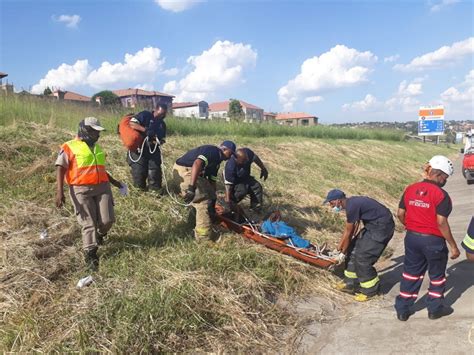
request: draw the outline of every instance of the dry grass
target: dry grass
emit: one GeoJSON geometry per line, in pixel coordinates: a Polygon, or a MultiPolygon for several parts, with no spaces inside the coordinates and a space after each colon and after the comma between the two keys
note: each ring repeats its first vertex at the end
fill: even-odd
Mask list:
{"type": "MultiPolygon", "coordinates": [[[[106,246],[101,248],[102,258],[101,270],[94,275],[96,282],[86,289],[75,290],[75,282],[84,275],[79,232],[68,200],[66,210],[54,209],[54,162],[58,144],[68,139],[72,132],[55,129],[47,125],[27,123],[19,130],[14,126],[0,127],[0,184],[2,203],[0,210],[0,235],[2,242],[0,281],[0,346],[3,351],[89,351],[122,352],[163,351],[266,352],[270,350],[291,351],[302,325],[310,318],[324,318],[331,315],[310,313],[303,317],[295,316],[290,306],[296,297],[315,295],[335,303],[347,302],[348,298],[331,290],[333,275],[246,241],[230,233],[225,234],[219,244],[197,244],[190,239],[191,227],[187,220],[187,211],[167,197],[161,198],[132,189],[130,198],[115,197],[117,220],[106,246]],[[39,241],[39,232],[47,227],[50,237],[47,241],[39,241]]],[[[281,138],[266,139],[230,137],[236,139],[238,144],[251,146],[269,166],[270,176],[265,185],[268,209],[281,209],[287,221],[314,242],[327,241],[334,246],[342,227],[343,219],[320,206],[322,199],[329,188],[340,187],[350,194],[367,194],[381,200],[394,210],[402,187],[417,177],[422,162],[431,154],[449,151],[442,147],[431,147],[415,144],[368,141],[299,140],[291,142],[281,138]]],[[[124,152],[115,135],[109,134],[100,139],[107,153],[110,170],[116,178],[131,183],[124,152]]],[[[190,137],[170,136],[164,150],[167,167],[188,148],[206,143],[218,143],[223,137],[190,137]]]]}

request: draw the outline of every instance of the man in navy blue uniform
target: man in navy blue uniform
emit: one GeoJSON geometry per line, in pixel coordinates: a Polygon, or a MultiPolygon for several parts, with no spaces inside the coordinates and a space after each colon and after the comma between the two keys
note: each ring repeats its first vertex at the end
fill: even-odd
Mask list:
{"type": "Polygon", "coordinates": [[[251,166],[254,162],[260,169],[260,178],[264,180],[268,179],[268,171],[259,157],[249,148],[239,148],[236,152],[236,156],[229,159],[225,166],[224,172],[225,194],[225,200],[231,210],[234,208],[234,204],[238,203],[248,195],[250,196],[250,208],[256,210],[262,207],[263,199],[263,190],[262,186],[251,174],[251,166]]]}
{"type": "Polygon", "coordinates": [[[356,293],[355,300],[361,302],[366,301],[379,293],[380,281],[377,272],[374,266],[394,234],[395,225],[392,214],[389,209],[374,199],[364,196],[354,196],[347,198],[343,191],[336,189],[329,192],[324,203],[329,203],[335,212],[346,211],[346,225],[337,250],[346,255],[344,280],[335,286],[340,290],[351,294],[356,293]],[[365,226],[358,234],[354,236],[361,220],[365,226]]]}
{"type": "Polygon", "coordinates": [[[143,111],[132,117],[129,123],[130,127],[142,133],[143,136],[149,137],[142,150],[139,148],[135,151],[129,151],[127,157],[127,161],[130,167],[134,186],[143,190],[147,190],[147,178],[148,180],[148,189],[161,193],[162,186],[161,151],[161,145],[165,143],[166,133],[166,125],[164,121],[167,111],[167,106],[164,104],[158,104],[156,108],[153,112],[143,111]]]}
{"type": "Polygon", "coordinates": [[[474,216],[473,216],[469,225],[465,236],[461,245],[465,249],[466,253],[466,258],[470,261],[474,261],[474,216]]]}
{"type": "Polygon", "coordinates": [[[431,159],[425,169],[426,177],[423,181],[412,184],[406,188],[399,204],[398,217],[406,229],[404,268],[400,285],[400,293],[396,298],[395,307],[399,321],[406,321],[412,313],[410,308],[416,300],[425,274],[427,270],[430,278],[427,300],[428,315],[429,319],[436,319],[452,313],[452,309],[443,305],[446,277],[445,273],[448,257],[447,241],[450,248],[451,259],[455,259],[461,254],[452,235],[448,221],[448,217],[452,210],[452,202],[447,192],[442,188],[454,171],[452,162],[446,157],[438,155],[431,159]]]}
{"type": "Polygon", "coordinates": [[[189,151],[177,160],[173,168],[173,179],[179,186],[185,202],[192,205],[196,211],[196,223],[194,231],[196,239],[212,238],[212,217],[215,213],[216,191],[216,185],[219,167],[221,162],[227,160],[235,154],[236,146],[232,141],[223,141],[220,146],[206,145],[195,148],[189,151]]]}

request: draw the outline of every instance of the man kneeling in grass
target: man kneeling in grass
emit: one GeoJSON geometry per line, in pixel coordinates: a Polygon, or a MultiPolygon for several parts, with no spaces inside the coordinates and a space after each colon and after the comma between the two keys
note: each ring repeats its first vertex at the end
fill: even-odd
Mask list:
{"type": "Polygon", "coordinates": [[[355,300],[363,302],[378,294],[380,286],[380,281],[374,265],[380,257],[394,234],[395,226],[392,214],[389,209],[374,199],[364,196],[354,196],[347,198],[343,191],[336,189],[329,191],[325,203],[329,203],[334,212],[346,211],[346,225],[337,250],[346,254],[344,280],[337,285],[338,290],[352,294],[356,293],[355,300]],[[362,220],[364,227],[355,237],[356,227],[362,220]]]}
{"type": "Polygon", "coordinates": [[[235,205],[244,199],[248,194],[250,198],[250,209],[257,210],[261,209],[263,201],[263,187],[251,174],[251,166],[254,162],[260,169],[260,178],[265,181],[268,177],[268,171],[258,155],[248,148],[239,148],[236,152],[236,156],[231,157],[226,163],[223,176],[224,176],[225,190],[225,200],[231,210],[235,210],[235,205]]]}

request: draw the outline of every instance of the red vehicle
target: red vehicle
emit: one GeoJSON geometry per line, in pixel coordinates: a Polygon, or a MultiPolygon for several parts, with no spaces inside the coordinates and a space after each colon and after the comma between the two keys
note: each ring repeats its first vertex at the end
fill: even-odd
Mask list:
{"type": "Polygon", "coordinates": [[[463,171],[463,175],[466,179],[468,184],[474,184],[474,149],[472,148],[464,152],[462,171],[463,171]]]}

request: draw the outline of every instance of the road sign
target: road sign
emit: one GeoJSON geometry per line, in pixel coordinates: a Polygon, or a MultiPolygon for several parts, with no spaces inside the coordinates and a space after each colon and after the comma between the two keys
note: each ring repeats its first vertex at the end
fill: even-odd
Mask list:
{"type": "Polygon", "coordinates": [[[423,136],[431,135],[436,136],[444,134],[444,106],[425,106],[420,108],[419,112],[418,129],[418,135],[423,136]]]}

